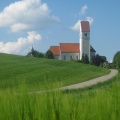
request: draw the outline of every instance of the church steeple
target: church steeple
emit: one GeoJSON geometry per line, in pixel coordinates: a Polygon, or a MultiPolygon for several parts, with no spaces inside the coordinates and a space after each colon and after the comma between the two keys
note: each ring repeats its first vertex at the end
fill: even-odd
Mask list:
{"type": "Polygon", "coordinates": [[[33,52],[34,51],[33,44],[32,47],[31,52],[33,52]]]}
{"type": "Polygon", "coordinates": [[[31,56],[34,56],[35,51],[33,47],[33,45],[31,51],[31,56]]]}
{"type": "Polygon", "coordinates": [[[87,21],[81,21],[80,24],[80,60],[81,60],[83,55],[87,55],[90,61],[90,29],[89,22],[87,21]]]}

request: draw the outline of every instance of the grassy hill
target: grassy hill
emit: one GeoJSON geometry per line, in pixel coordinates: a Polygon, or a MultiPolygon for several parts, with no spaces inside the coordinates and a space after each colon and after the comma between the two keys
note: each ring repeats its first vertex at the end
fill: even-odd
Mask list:
{"type": "Polygon", "coordinates": [[[59,87],[59,84],[65,85],[83,81],[90,79],[90,78],[106,74],[110,71],[99,67],[72,62],[59,61],[43,59],[30,58],[26,57],[11,55],[4,54],[0,54],[0,120],[118,120],[120,117],[120,73],[115,77],[105,83],[101,83],[90,88],[91,89],[86,89],[82,91],[80,89],[72,91],[61,91],[45,92],[42,94],[28,94],[29,90],[41,89],[46,88],[47,83],[49,88],[54,82],[53,88],[56,83],[59,87]],[[20,83],[24,83],[28,87],[24,86],[18,87],[20,83]],[[18,89],[21,93],[16,94],[16,90],[18,89]],[[8,88],[17,88],[17,89],[10,89],[8,88]]]}
{"type": "Polygon", "coordinates": [[[55,60],[41,59],[37,58],[20,56],[14,55],[4,54],[0,54],[0,89],[9,88],[16,88],[21,84],[23,83],[27,85],[27,87],[31,89],[32,90],[38,90],[56,87],[63,86],[76,83],[85,81],[102,75],[110,73],[109,72],[109,70],[101,68],[102,67],[97,67],[89,65],[82,64],[68,61],[59,61],[55,60]]]}

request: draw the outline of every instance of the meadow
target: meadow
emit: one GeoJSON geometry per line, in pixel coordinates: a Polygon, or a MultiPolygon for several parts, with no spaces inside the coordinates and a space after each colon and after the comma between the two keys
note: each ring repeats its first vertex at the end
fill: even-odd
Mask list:
{"type": "Polygon", "coordinates": [[[32,57],[19,56],[15,55],[4,54],[0,54],[0,89],[13,88],[18,88],[19,85],[24,83],[31,91],[36,90],[48,89],[52,88],[59,87],[76,83],[85,81],[102,75],[108,74],[110,71],[106,69],[104,69],[100,67],[96,67],[91,65],[87,65],[79,63],[68,61],[67,62],[63,61],[52,60],[36,58],[32,57]]]}
{"type": "Polygon", "coordinates": [[[103,87],[101,83],[97,89],[97,87],[87,90],[80,91],[79,89],[72,92],[70,91],[64,92],[66,91],[57,91],[45,92],[40,94],[34,93],[29,93],[27,88],[25,87],[27,86],[21,86],[19,89],[21,93],[17,94],[16,92],[9,89],[5,91],[0,91],[0,120],[119,120],[120,116],[120,80],[120,74],[117,75],[119,76],[117,76],[110,80],[110,81],[109,85],[106,84],[105,83],[103,87]]]}
{"type": "MultiPolygon", "coordinates": [[[[62,90],[45,92],[39,94],[34,92],[35,93],[30,93],[29,91],[37,89],[40,84],[32,84],[37,81],[38,81],[40,77],[35,77],[34,73],[35,74],[42,73],[47,74],[46,73],[44,69],[47,69],[47,73],[48,76],[44,78],[48,84],[47,88],[50,88],[51,86],[50,82],[56,82],[49,77],[48,73],[51,73],[50,76],[58,71],[61,72],[60,79],[53,75],[53,78],[57,80],[57,87],[59,80],[63,82],[62,85],[68,84],[72,83],[72,82],[65,82],[70,79],[74,83],[87,80],[90,78],[101,75],[99,74],[101,72],[102,75],[109,73],[109,70],[94,66],[71,62],[57,61],[41,59],[30,58],[18,56],[1,54],[0,57],[0,95],[0,120],[118,120],[120,117],[120,73],[115,77],[108,81],[107,82],[92,86],[88,88],[69,91],[60,91],[62,90]],[[25,79],[26,77],[29,78],[29,74],[31,78],[33,72],[33,78],[36,78],[36,80],[34,79],[25,79]],[[73,79],[71,73],[77,76],[73,79]],[[79,74],[82,70],[87,73],[79,74]],[[23,79],[29,81],[17,81],[23,79]],[[30,89],[31,84],[35,86],[30,89]],[[75,82],[76,78],[82,78],[76,81],[75,82]],[[76,75],[76,72],[79,72],[78,76],[76,75]],[[4,66],[2,71],[1,66],[4,66]],[[44,68],[46,66],[49,68],[44,68]],[[42,72],[42,67],[44,71],[42,72]],[[71,70],[74,68],[74,71],[71,70]],[[63,75],[63,79],[61,79],[62,77],[63,75]],[[65,78],[64,73],[66,76],[65,78]],[[67,71],[70,70],[70,72],[67,71]]],[[[46,88],[45,83],[41,86],[46,88]]],[[[42,84],[39,80],[39,82],[42,84]]]]}

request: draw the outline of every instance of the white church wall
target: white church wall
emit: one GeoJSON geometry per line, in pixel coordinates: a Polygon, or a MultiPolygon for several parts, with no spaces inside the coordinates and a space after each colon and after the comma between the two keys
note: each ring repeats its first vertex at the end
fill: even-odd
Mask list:
{"type": "Polygon", "coordinates": [[[80,56],[80,53],[61,53],[61,60],[79,60],[80,56]]]}
{"type": "Polygon", "coordinates": [[[60,56],[54,56],[55,61],[56,60],[60,60],[60,56]]]}
{"type": "Polygon", "coordinates": [[[87,54],[90,61],[90,32],[80,32],[80,53],[81,51],[80,59],[82,59],[82,54],[85,54],[83,55],[87,54]]]}
{"type": "Polygon", "coordinates": [[[84,39],[83,44],[83,49],[82,50],[84,55],[87,54],[88,58],[90,56],[89,52],[90,54],[90,45],[88,40],[84,39]]]}

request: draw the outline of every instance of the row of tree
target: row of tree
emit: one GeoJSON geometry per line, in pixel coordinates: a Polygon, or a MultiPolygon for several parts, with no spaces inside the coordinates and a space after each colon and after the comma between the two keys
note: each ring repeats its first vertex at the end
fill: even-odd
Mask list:
{"type": "Polygon", "coordinates": [[[120,69],[120,51],[119,51],[117,52],[116,53],[114,56],[113,61],[113,66],[119,69],[120,69]]]}
{"type": "MultiPolygon", "coordinates": [[[[96,66],[99,66],[105,62],[106,62],[106,57],[104,56],[99,56],[98,54],[94,56],[93,57],[91,61],[89,62],[88,56],[83,54],[82,56],[82,60],[79,61],[79,62],[87,64],[89,64],[89,63],[96,66]]],[[[31,56],[39,58],[44,58],[53,59],[54,58],[53,54],[49,49],[45,54],[40,52],[36,50],[34,50],[33,46],[31,50],[27,55],[27,56],[31,56]]]]}
{"type": "MultiPolygon", "coordinates": [[[[92,57],[91,61],[89,62],[88,56],[83,54],[82,57],[82,58],[79,62],[86,64],[91,64],[97,66],[99,66],[108,67],[109,65],[105,56],[101,56],[97,54],[96,55],[92,57]]],[[[33,46],[31,50],[27,55],[27,56],[31,56],[40,58],[44,58],[53,59],[54,58],[53,54],[49,49],[45,54],[33,49],[33,46]]],[[[119,52],[115,52],[117,53],[115,54],[113,59],[113,63],[111,63],[112,68],[118,68],[119,70],[120,66],[120,51],[117,51],[119,52]]]]}
{"type": "Polygon", "coordinates": [[[85,56],[83,53],[82,58],[79,62],[87,64],[91,64],[97,66],[103,65],[104,62],[107,62],[107,60],[105,56],[101,56],[97,54],[91,58],[91,59],[90,63],[88,57],[85,53],[85,56]]]}
{"type": "Polygon", "coordinates": [[[116,52],[113,58],[113,62],[112,63],[108,63],[106,57],[105,56],[101,56],[97,54],[96,55],[92,57],[91,61],[89,62],[88,56],[87,55],[83,55],[82,58],[82,60],[80,62],[82,63],[89,64],[89,63],[96,66],[100,66],[108,68],[115,68],[120,69],[120,51],[119,51],[117,52],[116,52]]]}
{"type": "Polygon", "coordinates": [[[27,55],[27,56],[31,56],[39,58],[44,58],[53,59],[54,58],[53,54],[49,49],[45,54],[33,49],[33,46],[31,50],[27,55]]]}

